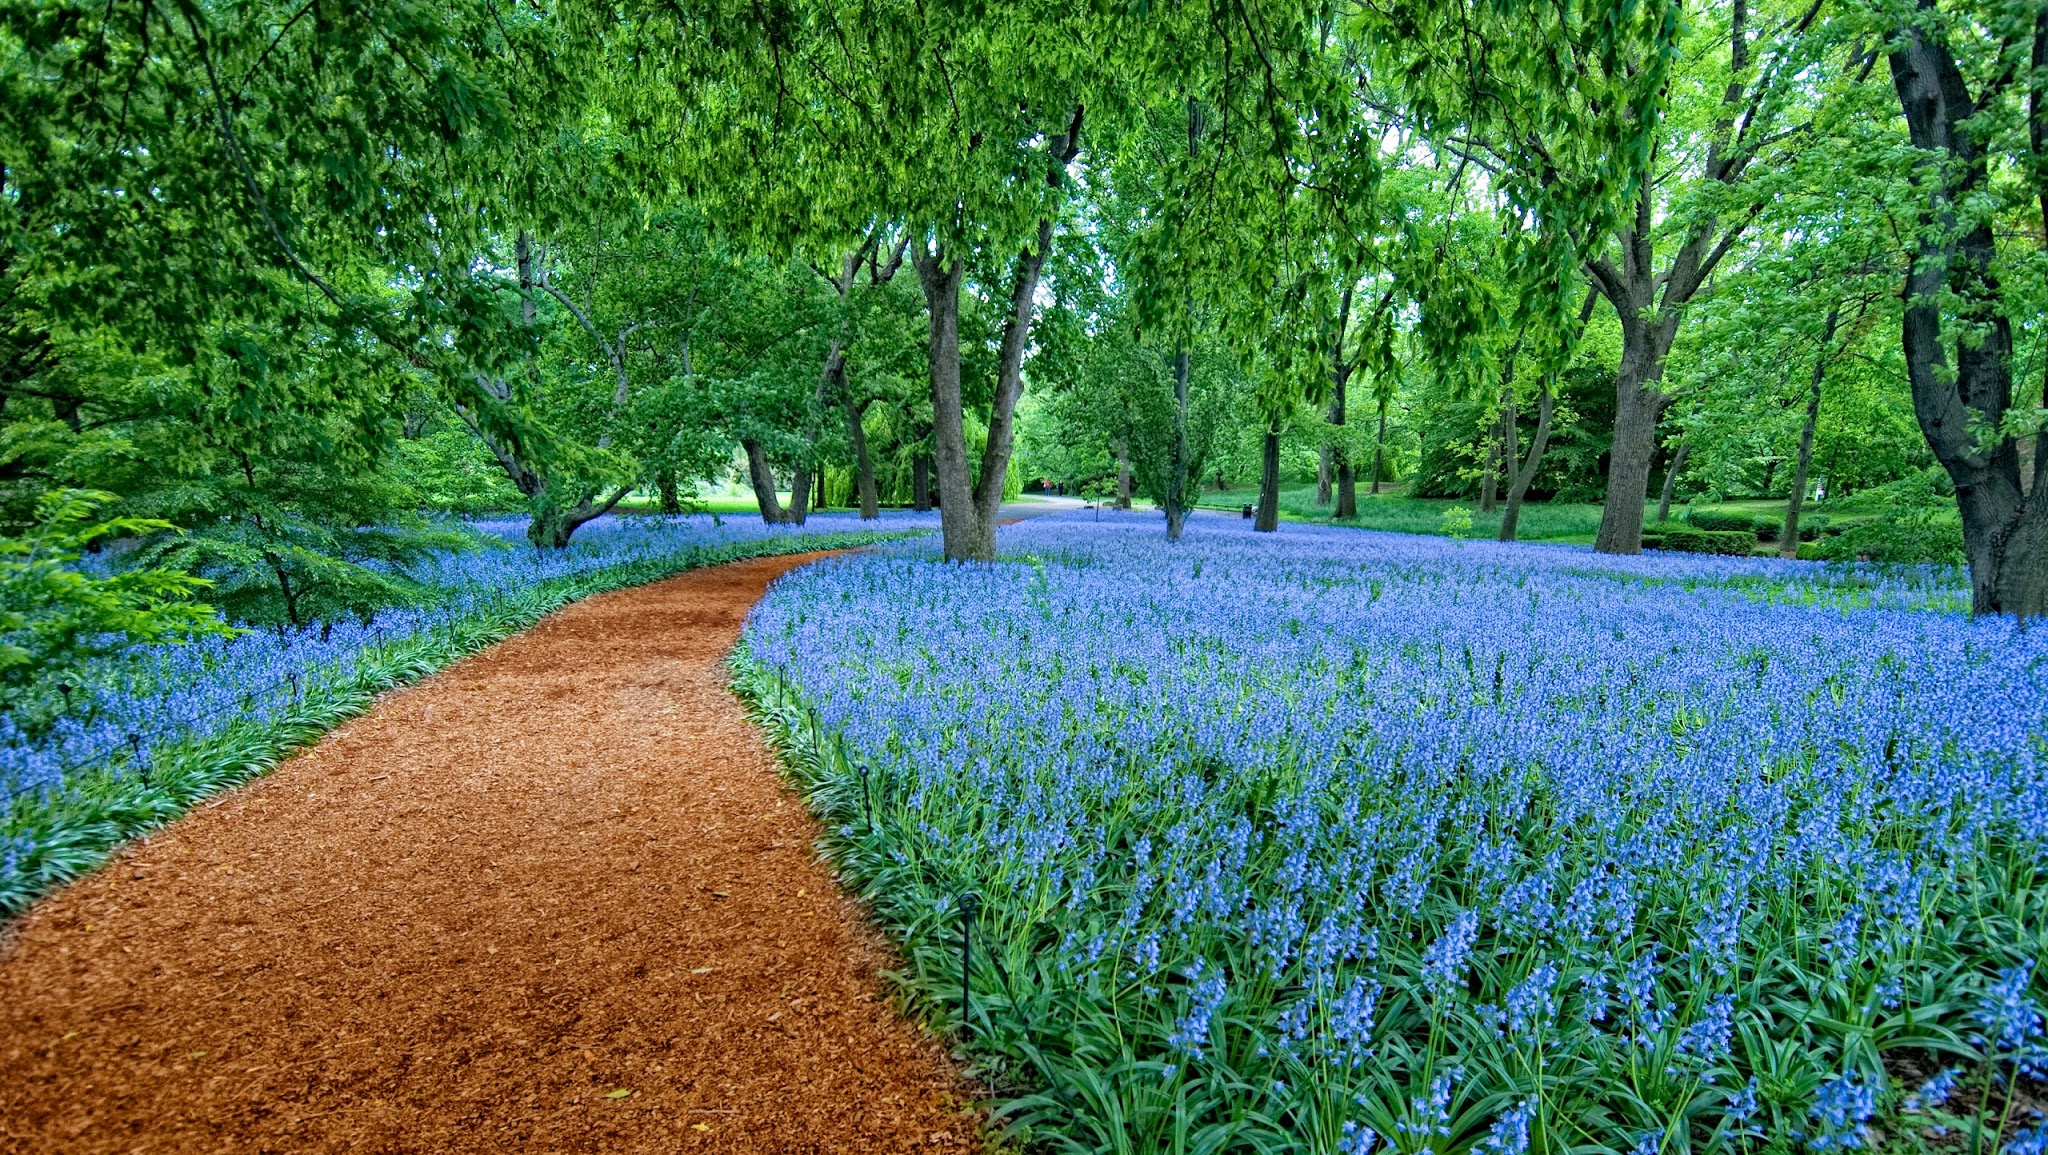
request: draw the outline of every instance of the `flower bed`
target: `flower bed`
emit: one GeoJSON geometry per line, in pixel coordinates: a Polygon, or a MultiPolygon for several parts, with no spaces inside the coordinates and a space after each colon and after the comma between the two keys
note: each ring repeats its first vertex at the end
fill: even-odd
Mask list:
{"type": "Polygon", "coordinates": [[[1004,532],[1005,563],[954,567],[913,545],[817,565],[780,581],[753,614],[736,667],[832,833],[833,859],[906,949],[908,982],[938,1024],[964,1030],[1014,1134],[1071,1150],[1524,1151],[1825,1150],[1978,1131],[1983,1152],[2025,1141],[2044,1063],[2038,957],[2048,933],[2048,635],[1964,617],[1953,571],[1844,570],[1768,559],[1606,558],[1566,547],[1520,547],[1298,527],[1256,537],[1226,519],[1198,518],[1176,548],[1148,517],[1091,522],[1052,517],[1004,532]],[[975,895],[968,1017],[961,1021],[962,896],[975,895]]]}

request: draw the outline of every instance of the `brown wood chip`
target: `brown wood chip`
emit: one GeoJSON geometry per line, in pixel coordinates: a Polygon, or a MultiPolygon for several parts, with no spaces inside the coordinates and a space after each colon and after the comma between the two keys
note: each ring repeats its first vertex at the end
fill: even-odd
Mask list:
{"type": "Polygon", "coordinates": [[[721,660],[766,582],[806,557],[744,562],[590,599],[380,705],[218,805],[197,811],[29,911],[0,945],[0,1151],[858,1152],[978,1147],[978,1117],[961,1106],[972,1094],[936,1044],[894,1014],[876,972],[892,960],[808,849],[814,833],[725,684],[721,660]],[[781,804],[782,839],[763,850],[759,821],[781,804]]]}

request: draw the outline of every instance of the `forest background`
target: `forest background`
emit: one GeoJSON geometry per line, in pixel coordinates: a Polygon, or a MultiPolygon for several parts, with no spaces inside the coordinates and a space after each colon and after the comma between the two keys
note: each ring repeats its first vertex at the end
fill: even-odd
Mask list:
{"type": "Polygon", "coordinates": [[[1198,504],[1250,509],[1263,530],[1290,516],[1438,532],[1585,541],[1610,554],[1661,548],[1967,567],[1978,613],[2048,612],[2048,332],[2048,11],[2012,0],[1726,0],[1516,8],[1476,3],[1125,5],[708,5],[290,0],[229,6],[9,1],[0,10],[0,660],[8,703],[30,700],[109,648],[245,626],[302,627],[432,598],[413,567],[448,550],[491,547],[461,516],[517,510],[535,550],[561,549],[608,511],[743,510],[798,524],[819,508],[938,507],[949,558],[991,558],[997,505],[1027,489],[1156,505],[1172,538],[1198,504]]]}

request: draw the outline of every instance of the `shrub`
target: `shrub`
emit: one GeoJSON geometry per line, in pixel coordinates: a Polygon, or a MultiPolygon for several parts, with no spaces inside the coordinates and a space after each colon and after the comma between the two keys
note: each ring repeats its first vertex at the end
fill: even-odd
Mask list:
{"type": "Polygon", "coordinates": [[[1847,561],[1863,560],[1903,564],[1960,564],[1965,560],[1959,514],[1947,490],[1946,479],[1937,468],[1859,494],[1859,500],[1879,503],[1884,512],[1876,517],[1844,526],[1827,526],[1815,540],[1814,554],[1822,560],[1847,561]]]}
{"type": "Polygon", "coordinates": [[[1739,531],[1756,534],[1758,519],[1750,513],[1706,508],[1693,508],[1686,513],[1686,521],[1694,528],[1705,531],[1739,531]]]}
{"type": "Polygon", "coordinates": [[[1681,552],[1743,556],[1751,553],[1757,539],[1751,530],[1707,530],[1676,523],[1666,523],[1643,531],[1643,547],[1681,552]]]}

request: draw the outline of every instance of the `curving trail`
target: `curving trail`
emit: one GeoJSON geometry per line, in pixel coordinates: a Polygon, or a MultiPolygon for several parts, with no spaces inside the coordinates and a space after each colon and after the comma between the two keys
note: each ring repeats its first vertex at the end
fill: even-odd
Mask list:
{"type": "Polygon", "coordinates": [[[743,562],[589,599],[417,686],[396,693],[253,784],[210,804],[35,907],[0,940],[0,1152],[842,1151],[975,1150],[978,1120],[961,1106],[964,1089],[939,1048],[894,1014],[876,972],[889,955],[809,851],[815,829],[726,687],[721,661],[754,599],[799,557],[743,562]]]}

